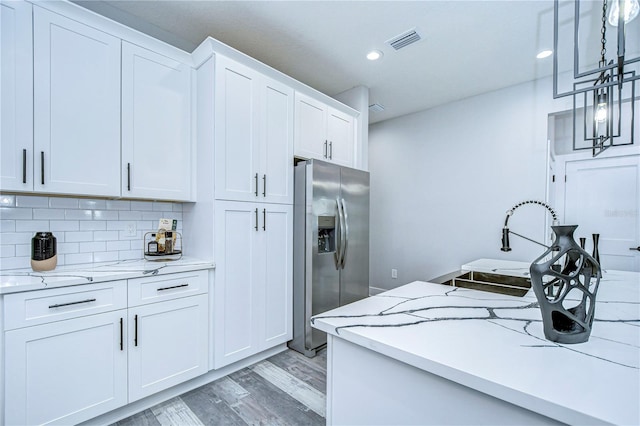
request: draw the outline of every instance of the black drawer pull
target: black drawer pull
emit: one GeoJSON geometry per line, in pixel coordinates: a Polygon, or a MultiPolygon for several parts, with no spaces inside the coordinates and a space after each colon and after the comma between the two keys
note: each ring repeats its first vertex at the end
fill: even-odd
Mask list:
{"type": "Polygon", "coordinates": [[[45,155],[44,151],[41,151],[41,184],[44,185],[45,183],[45,167],[44,163],[45,159],[45,155]]]}
{"type": "Polygon", "coordinates": [[[179,288],[184,287],[186,287],[190,285],[187,283],[183,284],[168,287],[158,288],[157,291],[162,291],[179,288]]]}
{"type": "Polygon", "coordinates": [[[135,315],[134,318],[134,346],[138,347],[138,315],[135,315]]]}
{"type": "Polygon", "coordinates": [[[95,302],[96,300],[94,297],[93,299],[89,299],[73,302],[65,303],[61,304],[57,304],[51,305],[48,307],[51,309],[56,308],[73,305],[86,303],[95,302]]]}

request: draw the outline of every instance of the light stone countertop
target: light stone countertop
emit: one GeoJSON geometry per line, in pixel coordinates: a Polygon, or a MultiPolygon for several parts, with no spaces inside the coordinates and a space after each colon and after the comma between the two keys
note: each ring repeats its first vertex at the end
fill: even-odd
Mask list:
{"type": "MultiPolygon", "coordinates": [[[[640,273],[617,271],[605,271],[597,294],[595,317],[592,333],[588,342],[572,345],[555,343],[544,339],[540,310],[532,289],[523,298],[417,281],[316,316],[312,319],[313,327],[400,361],[516,405],[569,424],[640,424],[640,273]]],[[[482,259],[465,265],[461,269],[524,276],[528,276],[528,263],[482,259]]]]}
{"type": "Polygon", "coordinates": [[[183,257],[179,260],[165,261],[147,261],[143,259],[119,261],[102,263],[78,265],[67,265],[58,267],[52,271],[42,272],[35,272],[30,269],[17,269],[0,271],[0,294],[37,290],[75,285],[135,278],[215,268],[215,264],[210,261],[206,261],[194,258],[183,257]]]}

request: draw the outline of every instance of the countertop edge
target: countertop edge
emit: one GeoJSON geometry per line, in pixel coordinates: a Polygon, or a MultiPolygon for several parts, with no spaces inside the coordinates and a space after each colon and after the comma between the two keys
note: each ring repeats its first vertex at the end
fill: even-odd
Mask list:
{"type": "Polygon", "coordinates": [[[0,295],[22,292],[113,281],[140,278],[152,276],[211,269],[215,269],[215,262],[191,258],[172,261],[146,261],[142,259],[94,264],[85,264],[64,266],[48,272],[35,272],[29,269],[21,269],[0,271],[0,295]]]}

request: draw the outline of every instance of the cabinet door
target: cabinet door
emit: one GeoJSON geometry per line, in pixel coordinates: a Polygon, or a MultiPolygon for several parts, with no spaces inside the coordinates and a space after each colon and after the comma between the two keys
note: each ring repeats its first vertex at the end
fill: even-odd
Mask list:
{"type": "Polygon", "coordinates": [[[120,40],[103,32],[38,7],[34,6],[34,190],[51,193],[103,196],[120,196],[120,40]]]}
{"type": "Polygon", "coordinates": [[[46,423],[73,424],[81,422],[127,404],[127,386],[126,321],[126,310],[116,311],[9,331],[5,333],[5,416],[6,424],[42,424],[46,423]]]}
{"type": "Polygon", "coordinates": [[[168,301],[144,305],[129,309],[129,402],[132,402],[208,372],[208,298],[206,294],[194,296],[181,298],[168,301]]]}
{"type": "Polygon", "coordinates": [[[32,7],[30,3],[19,1],[1,1],[0,6],[0,79],[1,96],[0,115],[0,190],[15,191],[33,191],[32,161],[33,155],[33,88],[32,7]]]}
{"type": "Polygon", "coordinates": [[[354,151],[354,117],[331,108],[328,111],[327,134],[327,139],[329,143],[329,159],[333,162],[344,166],[353,167],[354,151]]]}
{"type": "Polygon", "coordinates": [[[260,163],[262,191],[259,195],[261,200],[273,203],[282,203],[293,204],[293,121],[294,91],[289,87],[278,83],[272,80],[265,79],[261,87],[263,98],[260,103],[260,112],[261,126],[260,163]]]}
{"type": "Polygon", "coordinates": [[[249,68],[241,65],[221,56],[216,56],[215,99],[215,199],[249,201],[255,201],[260,194],[259,157],[259,142],[258,138],[259,126],[255,110],[258,97],[257,91],[259,75],[249,68]]]}
{"type": "Polygon", "coordinates": [[[277,205],[271,204],[263,206],[263,224],[260,230],[261,245],[259,253],[263,261],[256,282],[256,289],[259,293],[261,304],[260,320],[257,325],[261,328],[259,349],[263,350],[288,341],[292,339],[292,316],[293,248],[293,205],[277,205]]]}
{"type": "Polygon", "coordinates": [[[253,285],[256,256],[254,241],[260,229],[259,220],[260,211],[255,203],[216,201],[214,216],[215,245],[214,250],[216,261],[214,295],[214,368],[219,368],[256,353],[257,333],[255,321],[256,297],[253,285]]]}
{"type": "Polygon", "coordinates": [[[296,92],[295,99],[295,134],[294,155],[304,158],[328,159],[328,143],[326,137],[326,120],[327,106],[320,102],[296,92]]]}
{"type": "Polygon", "coordinates": [[[122,195],[128,197],[187,201],[191,199],[192,153],[191,128],[191,68],[175,60],[129,43],[122,41],[122,195]]]}

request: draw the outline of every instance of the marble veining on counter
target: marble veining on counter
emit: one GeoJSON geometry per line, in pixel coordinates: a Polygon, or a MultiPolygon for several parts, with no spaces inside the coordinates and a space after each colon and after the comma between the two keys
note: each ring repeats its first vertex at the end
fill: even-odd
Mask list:
{"type": "Polygon", "coordinates": [[[173,261],[148,261],[143,259],[118,261],[84,265],[70,265],[58,267],[52,271],[42,272],[35,272],[30,269],[20,269],[0,271],[0,294],[84,284],[134,278],[173,273],[215,268],[215,263],[193,258],[183,257],[182,259],[173,261]]]}
{"type": "MultiPolygon", "coordinates": [[[[544,339],[540,309],[531,289],[523,298],[423,282],[415,282],[314,317],[314,327],[416,367],[560,421],[569,423],[600,422],[619,424],[640,424],[640,273],[609,271],[604,274],[598,294],[592,335],[587,343],[571,345],[558,344],[544,339]]],[[[510,269],[506,274],[516,275],[513,270],[517,265],[501,265],[510,269]]],[[[476,269],[490,266],[480,261],[476,269]]],[[[492,272],[501,267],[491,266],[492,272]]]]}

